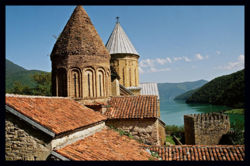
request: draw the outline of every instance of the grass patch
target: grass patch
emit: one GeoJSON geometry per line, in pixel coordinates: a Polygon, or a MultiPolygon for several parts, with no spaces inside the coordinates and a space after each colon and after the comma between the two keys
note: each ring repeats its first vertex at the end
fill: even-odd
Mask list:
{"type": "Polygon", "coordinates": [[[166,136],[166,142],[168,142],[174,145],[175,145],[175,143],[172,136],[166,136]]]}
{"type": "Polygon", "coordinates": [[[244,115],[244,109],[233,109],[231,110],[226,111],[223,113],[232,114],[239,114],[244,115]]]}

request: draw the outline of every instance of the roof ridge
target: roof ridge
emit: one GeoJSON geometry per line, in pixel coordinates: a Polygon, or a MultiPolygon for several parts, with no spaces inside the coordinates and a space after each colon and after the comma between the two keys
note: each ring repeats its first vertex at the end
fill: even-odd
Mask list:
{"type": "Polygon", "coordinates": [[[72,99],[70,97],[66,97],[54,96],[43,96],[29,95],[16,94],[12,94],[6,93],[5,96],[8,97],[18,97],[33,98],[55,98],[68,99],[72,99]]]}

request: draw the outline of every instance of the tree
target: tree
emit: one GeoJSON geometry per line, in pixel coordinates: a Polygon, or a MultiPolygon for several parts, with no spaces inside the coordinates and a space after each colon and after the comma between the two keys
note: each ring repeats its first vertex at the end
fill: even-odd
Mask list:
{"type": "Polygon", "coordinates": [[[20,94],[31,95],[52,96],[51,95],[51,73],[37,73],[33,75],[32,74],[32,78],[35,82],[36,84],[37,85],[33,88],[26,86],[22,85],[19,81],[15,81],[13,87],[8,93],[20,94]]]}
{"type": "Polygon", "coordinates": [[[18,81],[15,81],[13,84],[13,88],[7,93],[20,94],[25,94],[29,95],[32,94],[32,89],[27,86],[25,86],[18,81]]]}
{"type": "Polygon", "coordinates": [[[37,73],[32,76],[34,81],[36,82],[36,85],[34,89],[33,87],[33,93],[34,95],[38,95],[51,96],[52,92],[51,94],[51,73],[37,73]]]}

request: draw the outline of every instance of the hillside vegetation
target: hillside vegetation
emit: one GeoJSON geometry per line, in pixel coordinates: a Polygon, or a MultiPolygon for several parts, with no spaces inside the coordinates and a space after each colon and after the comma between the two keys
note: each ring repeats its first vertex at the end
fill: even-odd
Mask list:
{"type": "Polygon", "coordinates": [[[193,89],[186,92],[182,94],[175,97],[174,100],[186,100],[195,92],[200,88],[196,88],[198,89],[193,89]]]}
{"type": "Polygon", "coordinates": [[[244,81],[244,68],[243,70],[233,73],[232,74],[219,77],[216,78],[206,84],[193,93],[186,101],[188,103],[207,103],[219,105],[224,105],[232,107],[243,108],[244,106],[244,96],[245,98],[244,91],[245,86],[244,81]]]}
{"type": "Polygon", "coordinates": [[[197,81],[190,82],[174,83],[159,83],[157,84],[158,86],[160,98],[161,101],[174,99],[176,96],[181,94],[192,89],[195,89],[200,87],[206,83],[208,82],[205,80],[199,80],[197,81]]]}
{"type": "Polygon", "coordinates": [[[20,66],[15,64],[12,62],[6,59],[6,65],[5,70],[6,68],[5,83],[5,88],[6,92],[10,92],[10,91],[14,86],[17,82],[25,86],[27,86],[33,88],[37,85],[33,78],[31,77],[35,74],[48,73],[43,71],[37,70],[27,70],[20,66]]]}

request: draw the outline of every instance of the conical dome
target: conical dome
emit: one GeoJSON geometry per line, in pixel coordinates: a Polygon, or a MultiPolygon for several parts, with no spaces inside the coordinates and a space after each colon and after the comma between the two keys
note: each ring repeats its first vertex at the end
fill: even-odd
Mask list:
{"type": "Polygon", "coordinates": [[[117,22],[114,29],[109,38],[105,46],[108,50],[110,54],[121,54],[125,53],[128,54],[132,54],[139,55],[138,53],[131,42],[121,26],[118,20],[117,22]]]}
{"type": "Polygon", "coordinates": [[[59,37],[55,44],[53,49],[52,52],[51,57],[55,56],[80,55],[90,55],[92,56],[97,55],[109,58],[109,54],[102,41],[85,10],[80,6],[77,6],[74,11],[59,37]]]}

